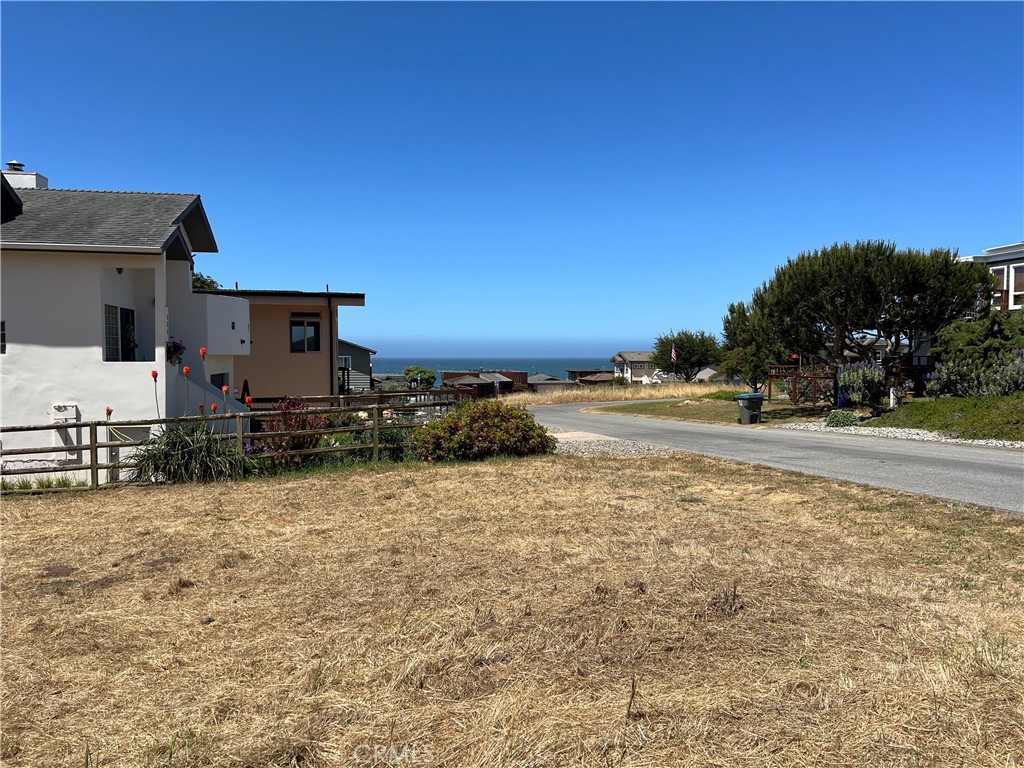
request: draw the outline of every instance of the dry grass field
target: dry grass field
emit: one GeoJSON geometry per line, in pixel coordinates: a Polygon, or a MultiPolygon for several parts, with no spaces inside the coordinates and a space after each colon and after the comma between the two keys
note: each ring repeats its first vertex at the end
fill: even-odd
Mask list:
{"type": "Polygon", "coordinates": [[[5,766],[577,766],[1009,766],[1024,765],[1024,520],[982,509],[687,455],[641,459],[549,457],[465,466],[410,465],[203,487],[138,488],[3,500],[2,761],[5,766]]]}
{"type": "Polygon", "coordinates": [[[696,399],[713,392],[725,390],[737,393],[750,392],[749,387],[739,387],[726,384],[696,383],[677,382],[663,384],[656,386],[582,386],[544,393],[516,393],[502,397],[502,403],[524,406],[586,402],[601,402],[674,398],[691,398],[696,399]]]}

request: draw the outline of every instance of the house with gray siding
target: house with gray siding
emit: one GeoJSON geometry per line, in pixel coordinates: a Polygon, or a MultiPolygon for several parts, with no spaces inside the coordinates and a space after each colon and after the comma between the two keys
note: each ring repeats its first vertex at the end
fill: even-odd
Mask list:
{"type": "Polygon", "coordinates": [[[339,338],[337,343],[338,355],[339,392],[352,392],[362,390],[370,390],[374,388],[373,378],[372,357],[377,351],[339,338]]]}

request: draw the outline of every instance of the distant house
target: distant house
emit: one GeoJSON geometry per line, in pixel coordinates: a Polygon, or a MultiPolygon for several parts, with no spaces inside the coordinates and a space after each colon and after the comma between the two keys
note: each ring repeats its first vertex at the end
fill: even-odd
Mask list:
{"type": "MultiPolygon", "coordinates": [[[[109,406],[116,421],[183,415],[186,404],[223,399],[220,385],[232,383],[235,363],[248,355],[249,304],[233,297],[193,294],[191,279],[192,252],[217,253],[217,245],[199,194],[93,191],[49,188],[47,177],[26,171],[14,161],[0,179],[3,263],[0,332],[2,423],[9,426],[79,421],[102,421],[109,406]],[[205,367],[198,351],[203,346],[207,349],[205,367]],[[183,376],[183,366],[191,366],[191,377],[183,376]]],[[[126,427],[122,431],[136,439],[146,438],[149,429],[126,427]]],[[[17,448],[21,437],[4,438],[4,448],[17,448]]],[[[242,410],[241,404],[229,398],[222,408],[242,410]]],[[[22,436],[34,447],[31,433],[22,436]]]]}
{"type": "Polygon", "coordinates": [[[606,371],[583,376],[578,380],[580,384],[587,385],[592,385],[608,383],[612,382],[615,377],[614,373],[606,371]]]}
{"type": "Polygon", "coordinates": [[[590,369],[567,369],[567,373],[569,380],[578,383],[588,383],[583,381],[584,378],[597,375],[605,374],[609,374],[608,379],[609,382],[615,376],[614,370],[603,368],[592,368],[590,369]]]}
{"type": "Polygon", "coordinates": [[[338,357],[339,387],[341,392],[350,392],[374,388],[372,369],[372,357],[377,351],[342,339],[338,339],[338,357]]]}
{"type": "Polygon", "coordinates": [[[475,397],[485,397],[508,394],[514,391],[527,389],[528,374],[524,371],[441,371],[441,385],[473,389],[475,397]]]}
{"type": "Polygon", "coordinates": [[[214,289],[202,293],[247,300],[249,310],[249,354],[244,363],[235,366],[234,390],[239,398],[249,394],[255,398],[281,398],[285,396],[327,396],[339,394],[338,308],[346,306],[365,306],[365,295],[361,293],[309,292],[286,290],[264,290],[214,289]]]}
{"type": "Polygon", "coordinates": [[[619,351],[609,360],[614,366],[614,375],[625,378],[628,383],[640,383],[645,376],[649,378],[654,375],[656,368],[652,362],[653,352],[629,351],[619,351]]]}
{"type": "Polygon", "coordinates": [[[1016,311],[1024,308],[1024,241],[1012,244],[985,249],[983,254],[963,257],[962,261],[970,261],[986,264],[996,278],[997,286],[992,296],[992,308],[1002,311],[1016,311]]]}
{"type": "Polygon", "coordinates": [[[379,389],[385,387],[400,387],[404,389],[408,389],[409,385],[407,380],[403,374],[372,374],[373,389],[379,389]]]}
{"type": "Polygon", "coordinates": [[[529,391],[533,392],[542,393],[565,390],[563,389],[579,386],[578,383],[567,379],[563,379],[547,374],[539,373],[529,377],[527,381],[529,391]]]}

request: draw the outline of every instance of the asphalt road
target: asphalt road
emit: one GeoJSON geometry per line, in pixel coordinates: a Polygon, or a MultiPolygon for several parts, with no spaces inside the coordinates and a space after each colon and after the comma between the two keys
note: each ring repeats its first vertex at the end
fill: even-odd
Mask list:
{"type": "Polygon", "coordinates": [[[1024,450],[860,436],[856,435],[774,429],[760,426],[718,425],[611,414],[585,413],[580,409],[608,403],[572,404],[530,407],[539,424],[568,431],[584,431],[617,438],[672,447],[676,449],[814,475],[953,500],[1024,514],[1024,450]]]}

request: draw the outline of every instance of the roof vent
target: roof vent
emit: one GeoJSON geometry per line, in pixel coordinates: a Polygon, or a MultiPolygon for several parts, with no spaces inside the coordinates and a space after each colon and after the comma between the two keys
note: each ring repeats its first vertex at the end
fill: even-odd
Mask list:
{"type": "Polygon", "coordinates": [[[20,172],[24,170],[24,164],[16,160],[12,160],[7,162],[7,170],[10,171],[20,172]]]}

